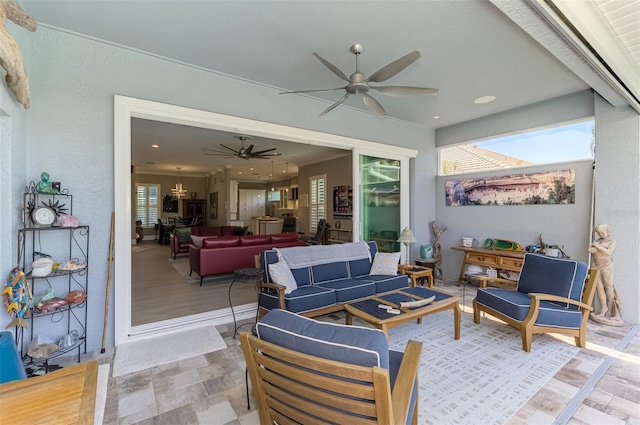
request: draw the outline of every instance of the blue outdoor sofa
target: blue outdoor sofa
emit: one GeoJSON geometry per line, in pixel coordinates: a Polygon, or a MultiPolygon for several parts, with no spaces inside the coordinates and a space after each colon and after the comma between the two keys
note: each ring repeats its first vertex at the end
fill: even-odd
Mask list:
{"type": "Polygon", "coordinates": [[[359,299],[403,288],[409,287],[411,281],[404,275],[370,275],[371,266],[378,249],[375,241],[367,242],[369,257],[351,260],[346,259],[341,254],[356,244],[364,244],[364,241],[338,245],[323,245],[294,248],[271,249],[263,252],[260,256],[260,264],[263,275],[263,281],[259,296],[259,313],[261,317],[271,310],[277,308],[290,311],[308,317],[313,317],[342,310],[346,304],[359,299]],[[322,263],[298,268],[291,266],[290,270],[298,287],[291,292],[285,295],[285,286],[274,283],[270,275],[268,265],[279,262],[278,250],[283,254],[290,250],[302,250],[312,258],[317,253],[326,259],[322,263]],[[333,254],[326,254],[329,250],[333,254]]]}

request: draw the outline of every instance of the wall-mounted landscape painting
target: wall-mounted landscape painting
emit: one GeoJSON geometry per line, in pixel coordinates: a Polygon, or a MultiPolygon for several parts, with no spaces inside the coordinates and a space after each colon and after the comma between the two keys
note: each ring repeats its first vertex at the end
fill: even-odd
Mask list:
{"type": "Polygon", "coordinates": [[[536,173],[469,179],[453,180],[445,182],[446,206],[479,205],[522,205],[545,204],[575,204],[575,169],[564,170],[536,173]]]}

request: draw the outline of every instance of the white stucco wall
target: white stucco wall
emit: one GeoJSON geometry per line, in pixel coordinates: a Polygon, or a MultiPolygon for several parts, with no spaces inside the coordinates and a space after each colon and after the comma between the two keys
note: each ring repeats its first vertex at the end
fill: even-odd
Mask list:
{"type": "Polygon", "coordinates": [[[612,256],[615,266],[614,284],[618,292],[622,305],[622,315],[624,320],[636,323],[640,322],[640,175],[640,116],[630,108],[614,108],[600,97],[596,95],[596,166],[595,177],[597,194],[594,215],[594,224],[605,223],[610,225],[612,233],[611,237],[617,242],[617,248],[612,256]]]}

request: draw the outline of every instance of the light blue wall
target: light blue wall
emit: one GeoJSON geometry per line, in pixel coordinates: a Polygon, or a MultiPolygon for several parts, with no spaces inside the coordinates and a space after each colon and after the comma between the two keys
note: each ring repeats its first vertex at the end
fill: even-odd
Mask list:
{"type": "MultiPolygon", "coordinates": [[[[109,240],[110,214],[114,207],[113,132],[113,95],[117,94],[341,135],[416,149],[421,142],[424,127],[357,111],[350,108],[343,108],[340,113],[318,118],[318,113],[327,107],[327,103],[298,96],[279,96],[279,89],[256,84],[192,67],[46,28],[39,28],[35,34],[30,34],[25,40],[32,43],[25,58],[30,68],[32,105],[28,115],[28,137],[22,137],[27,143],[11,143],[26,148],[29,155],[19,161],[18,168],[24,170],[11,194],[21,193],[24,184],[46,170],[74,195],[74,215],[78,216],[82,224],[91,225],[88,349],[101,347],[101,340],[109,240]]],[[[113,301],[112,299],[107,344],[113,346],[113,301]]],[[[19,226],[14,222],[6,231],[13,236],[19,226]]],[[[6,317],[0,317],[0,326],[9,322],[6,317]]],[[[20,203],[12,200],[12,209],[20,203]]],[[[431,217],[435,217],[435,209],[431,208],[431,217]]],[[[115,267],[119,267],[116,253],[115,267]]]]}
{"type": "MultiPolygon", "coordinates": [[[[412,227],[421,242],[430,236],[429,222],[436,217],[436,203],[444,201],[434,178],[437,163],[434,132],[423,127],[342,107],[340,114],[330,114],[322,118],[316,116],[329,104],[299,96],[278,96],[279,89],[256,84],[110,45],[45,28],[32,34],[8,24],[11,32],[18,41],[25,58],[31,82],[31,110],[24,112],[3,85],[0,91],[1,152],[3,164],[0,174],[0,212],[3,218],[0,222],[0,272],[7,274],[16,260],[16,230],[21,227],[20,214],[23,187],[45,170],[74,194],[74,212],[82,224],[91,225],[88,349],[93,350],[101,346],[110,221],[110,214],[114,207],[113,132],[113,95],[118,94],[379,142],[418,149],[412,172],[412,227]],[[12,135],[7,143],[7,127],[12,135]]],[[[619,238],[632,239],[627,252],[619,252],[622,266],[630,265],[633,281],[619,283],[625,294],[630,293],[628,307],[623,300],[624,318],[638,323],[638,232],[637,228],[619,238]]],[[[623,132],[622,139],[612,140],[620,134],[611,135],[612,158],[620,147],[637,155],[638,115],[624,113],[623,126],[632,130],[623,132]]],[[[638,156],[629,166],[630,192],[637,204],[625,209],[637,213],[638,183],[638,156]]],[[[113,345],[113,298],[111,300],[107,346],[113,345]]],[[[599,169],[618,166],[613,159],[602,159],[599,169]]],[[[617,111],[606,111],[615,118],[607,120],[614,129],[619,119],[617,111]]],[[[601,187],[617,184],[614,177],[605,177],[601,187]]],[[[0,328],[9,322],[8,316],[0,315],[0,328]]],[[[440,226],[447,215],[439,214],[437,219],[440,226]]],[[[412,257],[416,256],[418,246],[414,246],[412,257]]],[[[119,267],[117,252],[115,267],[119,267]]]]}

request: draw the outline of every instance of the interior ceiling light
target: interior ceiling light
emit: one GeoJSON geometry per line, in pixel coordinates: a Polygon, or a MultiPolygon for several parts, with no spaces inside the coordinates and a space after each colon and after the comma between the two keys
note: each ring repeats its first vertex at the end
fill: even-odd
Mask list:
{"type": "Polygon", "coordinates": [[[151,147],[154,148],[159,148],[159,145],[155,144],[152,144],[151,147]]]}
{"type": "MultiPolygon", "coordinates": [[[[274,161],[271,161],[271,174],[269,175],[270,179],[272,179],[274,171],[274,161]]],[[[272,183],[271,192],[275,191],[275,188],[273,186],[273,181],[270,183],[272,183]]]]}
{"type": "Polygon", "coordinates": [[[485,96],[479,97],[474,100],[474,103],[479,104],[483,104],[492,102],[497,99],[496,98],[495,96],[488,95],[490,96],[485,96]]]}
{"type": "Polygon", "coordinates": [[[182,167],[176,167],[178,171],[178,183],[176,183],[176,187],[171,189],[172,194],[176,197],[181,198],[185,196],[187,192],[187,190],[183,188],[180,177],[180,171],[182,167]]]}

